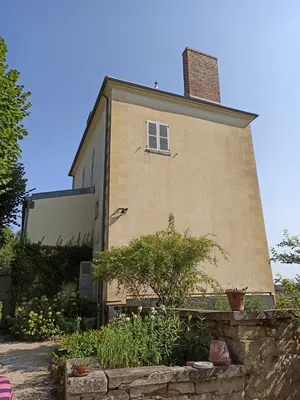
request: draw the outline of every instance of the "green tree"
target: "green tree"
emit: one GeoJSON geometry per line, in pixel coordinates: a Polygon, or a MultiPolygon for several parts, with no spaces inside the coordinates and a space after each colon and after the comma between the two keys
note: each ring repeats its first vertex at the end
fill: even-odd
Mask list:
{"type": "Polygon", "coordinates": [[[0,247],[0,274],[7,275],[9,275],[11,271],[11,266],[13,261],[15,257],[15,246],[19,241],[19,235],[14,233],[10,228],[6,227],[3,230],[2,244],[0,247]]]}
{"type": "Polygon", "coordinates": [[[27,180],[24,176],[25,174],[23,165],[19,163],[15,163],[12,169],[12,178],[5,186],[5,190],[1,191],[2,186],[0,184],[0,243],[1,245],[2,232],[4,227],[13,224],[17,224],[17,219],[19,215],[19,207],[29,193],[29,191],[26,191],[26,186],[27,180]]]}
{"type": "Polygon", "coordinates": [[[205,291],[206,287],[216,288],[219,284],[206,273],[203,266],[204,263],[217,264],[216,251],[226,258],[225,252],[217,242],[207,235],[198,238],[190,236],[187,231],[183,234],[179,233],[175,228],[174,216],[170,213],[168,228],[151,235],[143,235],[133,240],[127,245],[110,249],[99,254],[94,261],[94,275],[98,280],[109,282],[116,280],[120,291],[123,287],[131,296],[141,299],[151,290],[158,298],[160,302],[167,306],[182,306],[187,302],[187,297],[197,290],[205,291]]]}
{"type": "Polygon", "coordinates": [[[30,114],[28,111],[31,105],[27,100],[31,93],[24,91],[24,86],[17,84],[20,74],[16,69],[10,69],[6,64],[6,59],[7,47],[3,38],[0,37],[0,192],[4,192],[8,183],[13,179],[13,169],[18,159],[21,155],[21,150],[18,143],[23,137],[27,135],[27,131],[22,124],[23,119],[30,114]]]}
{"type": "Polygon", "coordinates": [[[281,242],[276,245],[276,247],[271,247],[271,252],[272,256],[271,261],[275,262],[279,262],[285,264],[300,264],[300,235],[290,235],[288,230],[284,230],[283,234],[283,238],[281,242]]]}

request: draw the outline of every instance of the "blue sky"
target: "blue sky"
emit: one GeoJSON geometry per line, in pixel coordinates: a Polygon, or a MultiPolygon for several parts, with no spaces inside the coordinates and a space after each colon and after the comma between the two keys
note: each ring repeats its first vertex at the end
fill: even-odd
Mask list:
{"type": "MultiPolygon", "coordinates": [[[[269,245],[273,245],[281,239],[283,229],[288,228],[292,234],[300,233],[300,200],[299,179],[300,163],[299,152],[300,140],[298,119],[300,102],[299,64],[300,60],[300,1],[266,0],[262,1],[218,0],[143,0],[51,0],[1,0],[0,35],[4,37],[9,49],[8,64],[21,72],[21,83],[32,92],[32,103],[31,116],[25,121],[30,134],[22,143],[23,157],[30,188],[43,191],[71,188],[71,179],[67,175],[84,128],[104,76],[108,75],[150,86],[158,79],[160,89],[182,94],[183,88],[181,53],[187,46],[218,56],[222,104],[258,113],[259,117],[252,125],[254,145],[269,245]]],[[[279,265],[272,268],[275,273],[280,271],[287,276],[292,276],[298,271],[297,267],[279,265]]]]}

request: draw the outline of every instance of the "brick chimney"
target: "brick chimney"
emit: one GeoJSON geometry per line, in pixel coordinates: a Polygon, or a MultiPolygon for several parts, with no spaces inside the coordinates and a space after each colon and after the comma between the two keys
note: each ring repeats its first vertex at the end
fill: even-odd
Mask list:
{"type": "Polygon", "coordinates": [[[185,97],[196,97],[220,103],[220,94],[217,59],[216,57],[206,54],[190,48],[187,46],[183,53],[184,90],[185,97]]]}

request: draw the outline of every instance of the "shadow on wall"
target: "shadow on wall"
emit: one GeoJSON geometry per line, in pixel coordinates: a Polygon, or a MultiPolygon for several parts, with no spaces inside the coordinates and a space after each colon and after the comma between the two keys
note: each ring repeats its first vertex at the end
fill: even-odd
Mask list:
{"type": "Polygon", "coordinates": [[[251,312],[237,313],[227,313],[230,314],[237,314],[228,321],[216,321],[214,322],[212,331],[218,339],[224,339],[227,343],[234,363],[239,364],[244,364],[247,374],[245,378],[245,388],[246,400],[253,400],[257,399],[270,400],[300,400],[300,331],[295,320],[282,311],[274,310],[260,313],[251,312]]]}

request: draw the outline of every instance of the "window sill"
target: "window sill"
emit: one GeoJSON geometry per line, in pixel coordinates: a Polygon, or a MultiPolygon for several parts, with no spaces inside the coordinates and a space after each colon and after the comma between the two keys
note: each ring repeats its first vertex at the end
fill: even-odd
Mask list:
{"type": "Polygon", "coordinates": [[[167,156],[171,156],[171,152],[169,151],[164,151],[152,149],[146,148],[145,151],[146,152],[162,155],[167,156]]]}

